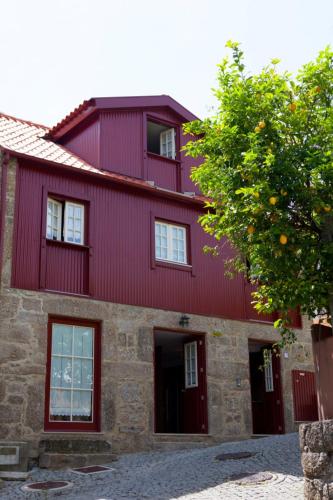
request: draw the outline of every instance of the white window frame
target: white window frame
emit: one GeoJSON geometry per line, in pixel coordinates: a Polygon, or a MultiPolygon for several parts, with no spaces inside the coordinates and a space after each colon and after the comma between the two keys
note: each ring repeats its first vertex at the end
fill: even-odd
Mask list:
{"type": "MultiPolygon", "coordinates": [[[[46,215],[47,219],[48,219],[48,213],[49,202],[59,207],[59,212],[57,232],[57,236],[56,241],[62,241],[77,245],[85,245],[85,205],[70,201],[63,201],[63,202],[56,200],[51,197],[47,197],[47,211],[46,215]],[[80,230],[81,238],[80,242],[72,241],[68,239],[68,207],[72,206],[75,212],[75,207],[81,208],[82,217],[81,218],[80,230]]],[[[48,220],[46,222],[46,238],[52,241],[54,238],[49,236],[48,231],[48,220]]],[[[75,216],[74,218],[74,236],[75,234],[75,216]]]]}
{"type": "Polygon", "coordinates": [[[185,376],[185,389],[193,388],[198,387],[198,371],[197,348],[197,343],[198,342],[195,341],[184,344],[184,354],[185,376]],[[187,370],[188,362],[189,360],[190,371],[187,370]],[[192,379],[192,375],[194,372],[194,379],[192,379]],[[194,359],[192,355],[194,350],[194,359]]]}
{"type": "Polygon", "coordinates": [[[167,158],[171,159],[175,159],[176,157],[175,136],[175,130],[174,128],[170,128],[166,130],[165,130],[160,133],[160,155],[167,158]],[[168,149],[169,137],[171,134],[171,150],[168,149]]]}
{"type": "MultiPolygon", "coordinates": [[[[79,245],[83,245],[84,243],[84,205],[68,201],[65,202],[64,217],[64,241],[74,244],[79,245]],[[81,220],[80,230],[81,238],[80,242],[78,242],[72,241],[68,239],[68,206],[72,206],[75,213],[75,208],[77,207],[81,208],[82,217],[81,220]]],[[[74,218],[74,227],[73,232],[75,237],[75,216],[74,218]]]]}
{"type": "Polygon", "coordinates": [[[181,265],[188,265],[187,246],[187,231],[188,231],[186,227],[181,225],[172,224],[156,220],[155,223],[155,256],[156,260],[160,261],[169,262],[181,265]],[[184,261],[180,261],[172,259],[173,251],[173,246],[172,229],[174,228],[183,230],[184,238],[184,261]],[[156,241],[157,233],[156,229],[158,225],[167,227],[167,258],[160,258],[156,256],[156,241]]]}
{"type": "Polygon", "coordinates": [[[272,365],[272,353],[270,350],[266,357],[264,357],[265,364],[264,367],[265,387],[265,391],[268,392],[274,392],[273,370],[272,365]]]}
{"type": "MultiPolygon", "coordinates": [[[[46,237],[49,239],[54,240],[53,235],[49,235],[48,232],[49,225],[48,223],[49,207],[49,203],[50,203],[54,206],[58,206],[59,213],[58,218],[58,224],[56,229],[57,231],[57,237],[54,239],[57,241],[61,241],[62,218],[62,203],[50,197],[48,197],[47,202],[47,211],[46,232],[46,237]]],[[[52,219],[51,221],[51,230],[53,233],[52,228],[53,230],[52,219]]]]}

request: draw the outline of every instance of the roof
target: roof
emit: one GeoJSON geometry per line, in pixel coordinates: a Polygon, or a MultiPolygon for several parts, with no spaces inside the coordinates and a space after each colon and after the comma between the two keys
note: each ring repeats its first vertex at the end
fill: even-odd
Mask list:
{"type": "Polygon", "coordinates": [[[119,97],[104,97],[92,98],[83,102],[62,120],[52,128],[49,131],[48,135],[54,139],[58,139],[67,133],[89,116],[97,111],[102,110],[133,109],[137,108],[146,109],[159,107],[168,108],[175,112],[184,122],[197,120],[197,117],[174,99],[167,95],[159,95],[157,96],[141,96],[119,97]]]}
{"type": "MultiPolygon", "coordinates": [[[[134,187],[138,187],[147,191],[158,193],[163,192],[166,197],[187,199],[190,197],[181,193],[172,192],[152,185],[147,181],[111,172],[96,168],[72,153],[64,147],[51,141],[45,137],[49,130],[48,127],[0,113],[0,148],[12,155],[42,162],[54,167],[71,169],[73,171],[79,171],[87,175],[92,175],[99,178],[107,179],[116,183],[134,187]]],[[[191,199],[202,204],[204,197],[196,196],[191,199]]]]}

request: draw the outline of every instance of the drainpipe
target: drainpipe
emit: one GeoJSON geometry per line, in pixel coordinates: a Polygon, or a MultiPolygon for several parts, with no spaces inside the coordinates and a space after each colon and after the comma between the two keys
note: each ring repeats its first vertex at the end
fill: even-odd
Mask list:
{"type": "Polygon", "coordinates": [[[3,260],[4,243],[5,223],[6,206],[7,176],[9,159],[9,155],[7,152],[3,152],[2,155],[1,181],[1,187],[0,210],[0,285],[1,283],[3,260]]]}

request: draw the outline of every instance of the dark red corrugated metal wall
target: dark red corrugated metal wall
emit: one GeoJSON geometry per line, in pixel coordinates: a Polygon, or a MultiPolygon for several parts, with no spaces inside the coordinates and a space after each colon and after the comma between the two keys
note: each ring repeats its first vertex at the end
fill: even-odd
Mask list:
{"type": "Polygon", "coordinates": [[[294,417],[295,421],[314,421],[318,420],[317,396],[316,393],[315,376],[314,372],[299,370],[293,370],[292,373],[293,397],[294,403],[294,417]]]}
{"type": "Polygon", "coordinates": [[[69,135],[62,142],[63,145],[78,156],[94,166],[99,167],[100,161],[99,155],[100,153],[100,122],[97,117],[93,122],[91,122],[83,128],[81,127],[76,130],[74,135],[69,135]]]}
{"type": "MultiPolygon", "coordinates": [[[[89,292],[93,297],[114,302],[211,315],[240,319],[244,319],[243,294],[243,282],[241,278],[229,280],[224,277],[222,259],[203,255],[202,247],[211,241],[196,222],[199,212],[187,204],[144,196],[119,190],[93,181],[79,179],[73,175],[52,173],[44,168],[24,168],[21,163],[18,176],[18,188],[19,200],[16,217],[16,251],[13,261],[13,286],[37,290],[40,286],[40,264],[43,191],[89,201],[89,233],[88,242],[90,246],[89,273],[89,292]],[[157,217],[181,223],[192,223],[192,254],[193,272],[156,266],[152,267],[151,252],[151,212],[157,217]]],[[[81,259],[64,271],[64,262],[59,253],[58,257],[52,256],[53,264],[45,271],[49,273],[46,280],[47,286],[76,293],[86,289],[85,279],[77,276],[78,269],[85,269],[81,259]]],[[[232,253],[224,246],[224,258],[232,253]]]]}

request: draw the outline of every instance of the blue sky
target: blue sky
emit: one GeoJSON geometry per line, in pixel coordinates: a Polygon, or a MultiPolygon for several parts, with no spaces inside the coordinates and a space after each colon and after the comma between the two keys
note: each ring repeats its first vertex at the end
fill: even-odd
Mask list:
{"type": "Polygon", "coordinates": [[[206,117],[214,103],[210,87],[215,86],[216,65],[226,54],[225,42],[229,39],[241,41],[249,71],[257,71],[274,57],[282,59],[281,69],[296,71],[299,66],[316,56],[317,52],[328,44],[333,45],[333,0],[327,0],[169,0],[165,2],[158,0],[10,0],[1,4],[0,46],[2,65],[0,76],[0,111],[49,125],[54,124],[84,100],[94,96],[169,94],[200,117],[206,117]]]}

